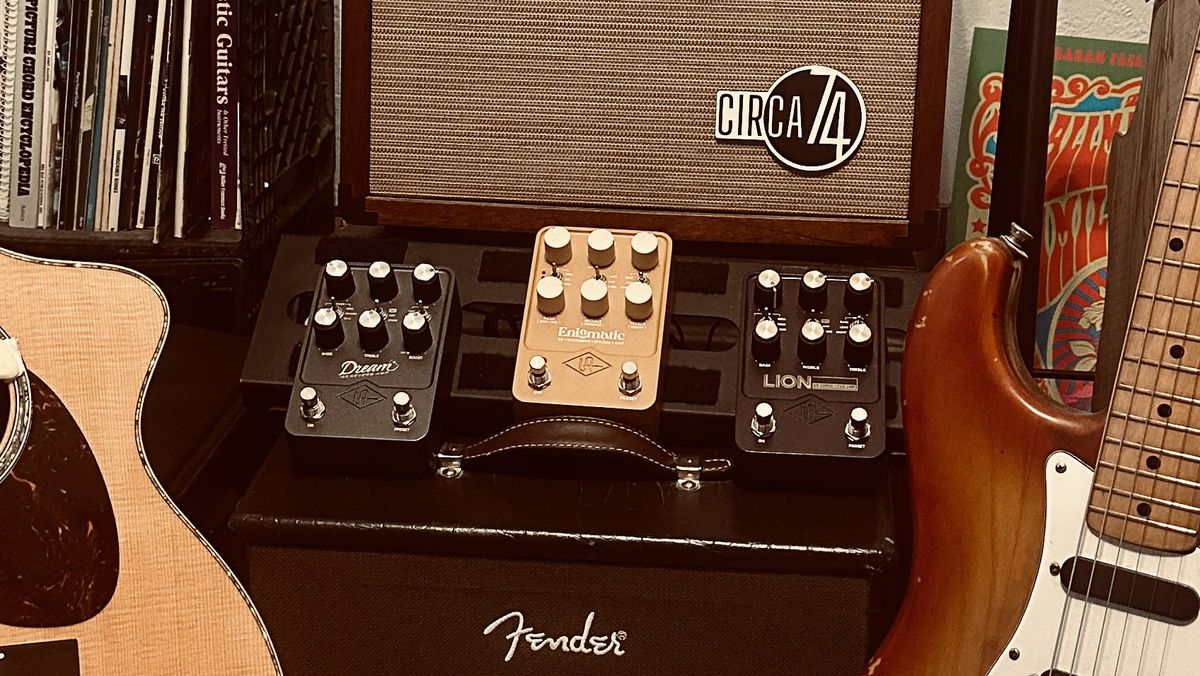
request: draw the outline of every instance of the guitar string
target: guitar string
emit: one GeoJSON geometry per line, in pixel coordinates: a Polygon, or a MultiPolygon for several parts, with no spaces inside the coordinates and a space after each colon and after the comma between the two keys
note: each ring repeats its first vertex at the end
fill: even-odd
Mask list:
{"type": "MultiPolygon", "coordinates": [[[[1128,551],[1125,545],[1131,513],[1136,503],[1138,473],[1146,462],[1147,442],[1152,434],[1150,421],[1157,411],[1155,404],[1156,394],[1162,391],[1161,384],[1170,342],[1170,336],[1164,335],[1161,342],[1152,392],[1147,398],[1145,418],[1148,422],[1142,423],[1142,443],[1137,446],[1137,456],[1127,508],[1121,531],[1114,554],[1113,568],[1121,567],[1121,556],[1128,551]]],[[[1182,267],[1177,270],[1173,293],[1164,301],[1160,300],[1166,267],[1159,263],[1149,310],[1153,318],[1156,303],[1163,302],[1167,304],[1166,329],[1170,329],[1181,307],[1185,307],[1184,333],[1189,332],[1193,317],[1193,306],[1180,304],[1180,292],[1184,287],[1184,277],[1187,271],[1182,267]]],[[[1190,219],[1181,221],[1181,210],[1185,203],[1185,188],[1176,188],[1175,202],[1171,210],[1171,218],[1165,225],[1163,258],[1167,257],[1177,226],[1183,230],[1181,239],[1182,244],[1180,259],[1186,262],[1192,243],[1191,231],[1188,224],[1195,222],[1198,195],[1192,194],[1193,201],[1190,219]]],[[[1096,674],[1105,646],[1105,637],[1109,627],[1109,618],[1115,591],[1116,573],[1115,569],[1110,577],[1109,590],[1105,597],[1104,608],[1092,671],[1096,674]]],[[[1117,657],[1114,667],[1114,673],[1119,673],[1124,653],[1130,613],[1125,613],[1117,648],[1117,657]]],[[[1151,228],[1151,241],[1160,233],[1164,226],[1159,220],[1164,190],[1160,189],[1159,200],[1155,206],[1154,221],[1151,228]]],[[[1184,108],[1182,102],[1171,136],[1170,146],[1173,153],[1177,136],[1185,125],[1184,108]]],[[[1162,461],[1153,469],[1148,497],[1154,498],[1160,485],[1162,470],[1162,461]]],[[[1120,473],[1124,466],[1120,459],[1124,453],[1119,446],[1113,470],[1111,490],[1115,490],[1120,473]]],[[[1146,546],[1137,547],[1133,571],[1140,574],[1146,546]]],[[[1128,413],[1134,414],[1138,394],[1136,390],[1129,395],[1128,413]]],[[[1166,508],[1166,516],[1155,520],[1169,525],[1175,509],[1168,504],[1166,508]]],[[[1145,355],[1149,350],[1150,333],[1143,331],[1141,354],[1145,355]]],[[[1170,431],[1164,424],[1161,435],[1161,447],[1167,448],[1170,431]]],[[[1192,119],[1190,138],[1197,138],[1199,117],[1192,119]]],[[[1191,298],[1195,299],[1200,288],[1200,274],[1192,286],[1191,298]]],[[[1184,153],[1184,170],[1185,174],[1193,149],[1190,145],[1184,153]]],[[[1131,421],[1126,419],[1123,438],[1127,436],[1131,421]]],[[[1197,380],[1193,380],[1192,399],[1196,398],[1197,380]]],[[[1099,563],[1099,554],[1104,542],[1098,542],[1096,563],[1099,563]]],[[[1148,617],[1144,640],[1152,628],[1148,617]]],[[[1181,372],[1173,382],[1173,391],[1182,377],[1181,372]]],[[[1138,657],[1139,673],[1144,658],[1142,653],[1138,657]]],[[[1151,599],[1156,592],[1156,581],[1152,584],[1151,599]]],[[[1139,279],[1139,288],[1144,280],[1147,269],[1143,267],[1143,279],[1139,279]]],[[[1140,371],[1134,383],[1135,388],[1140,381],[1140,371]]],[[[1175,412],[1169,409],[1165,418],[1169,418],[1175,412]]],[[[1176,178],[1182,185],[1184,175],[1176,178]]],[[[1172,488],[1172,501],[1177,496],[1172,488]]],[[[1152,506],[1150,514],[1158,514],[1152,506]]],[[[1159,560],[1159,573],[1161,569],[1162,556],[1159,560]]],[[[1093,591],[1089,583],[1088,596],[1093,591]]],[[[1191,412],[1189,408],[1188,419],[1190,423],[1191,412]]],[[[1149,532],[1144,525],[1143,532],[1149,532]]],[[[1184,212],[1182,216],[1190,216],[1184,212]]]]}
{"type": "MultiPolygon", "coordinates": [[[[1164,239],[1168,248],[1174,236],[1174,228],[1178,225],[1183,228],[1181,261],[1187,261],[1193,242],[1191,226],[1197,223],[1197,209],[1200,205],[1200,194],[1191,194],[1192,204],[1190,217],[1180,223],[1180,213],[1185,201],[1186,192],[1182,185],[1188,166],[1192,164],[1195,148],[1190,144],[1184,152],[1183,175],[1176,178],[1181,185],[1176,191],[1176,200],[1172,210],[1172,216],[1164,239]]],[[[1154,377],[1154,386],[1151,394],[1147,395],[1147,409],[1145,417],[1148,421],[1156,411],[1154,395],[1163,391],[1161,384],[1164,364],[1168,355],[1168,347],[1172,342],[1169,335],[1163,335],[1159,358],[1159,368],[1154,377]]],[[[1187,271],[1181,267],[1176,272],[1175,293],[1170,296],[1174,300],[1168,301],[1170,308],[1166,315],[1166,328],[1169,330],[1181,306],[1179,292],[1184,286],[1184,277],[1187,271]]],[[[1105,617],[1101,624],[1101,633],[1097,648],[1096,661],[1093,666],[1094,671],[1104,647],[1104,635],[1108,628],[1107,617],[1112,604],[1116,578],[1115,571],[1110,580],[1110,588],[1106,600],[1105,617]]],[[[1121,661],[1125,654],[1126,639],[1131,613],[1125,612],[1118,644],[1117,659],[1114,668],[1114,674],[1120,674],[1121,661]]],[[[1147,615],[1143,635],[1142,646],[1138,653],[1138,674],[1141,673],[1145,658],[1145,649],[1154,626],[1151,619],[1147,615]]],[[[1161,486],[1161,478],[1164,464],[1161,461],[1151,470],[1149,497],[1157,497],[1157,491],[1161,486]]],[[[1138,477],[1146,460],[1146,443],[1138,447],[1137,465],[1134,471],[1132,495],[1137,494],[1137,483],[1138,477]]],[[[1163,523],[1170,524],[1176,510],[1173,506],[1177,498],[1178,484],[1172,484],[1170,500],[1166,506],[1166,516],[1161,519],[1163,523]]],[[[1175,127],[1172,131],[1170,147],[1174,150],[1179,131],[1184,125],[1185,106],[1181,103],[1175,127]]],[[[1162,575],[1162,564],[1166,557],[1159,556],[1155,576],[1151,584],[1150,597],[1152,602],[1158,592],[1158,580],[1162,575]]],[[[1194,315],[1194,305],[1184,305],[1185,309],[1184,333],[1190,333],[1194,315]]],[[[1140,574],[1146,546],[1138,546],[1133,571],[1140,574]]],[[[1166,271],[1165,266],[1159,265],[1154,294],[1156,298],[1162,286],[1162,278],[1166,271]]],[[[1158,221],[1162,197],[1160,192],[1159,202],[1156,206],[1152,231],[1160,230],[1163,226],[1158,221]]],[[[1188,137],[1194,140],[1197,136],[1200,113],[1191,120],[1191,132],[1188,137]]],[[[1195,300],[1200,293],[1200,273],[1193,282],[1191,299],[1195,300]]],[[[1119,567],[1122,553],[1126,551],[1123,540],[1118,546],[1114,565],[1119,567]]],[[[1191,399],[1196,400],[1200,378],[1194,377],[1191,389],[1191,399]]],[[[1163,426],[1161,447],[1168,448],[1169,428],[1163,426]]],[[[1149,332],[1144,332],[1142,353],[1146,352],[1150,336],[1149,332]]],[[[1143,423],[1143,441],[1150,435],[1150,423],[1143,423]]],[[[1178,382],[1185,374],[1179,373],[1172,384],[1171,390],[1178,390],[1178,382]]],[[[1189,405],[1187,416],[1188,426],[1192,423],[1194,408],[1189,405]]],[[[1121,465],[1119,455],[1114,471],[1114,485],[1121,465]]],[[[1177,594],[1177,587],[1173,587],[1171,604],[1173,609],[1177,594]]],[[[1129,397],[1131,410],[1138,393],[1134,391],[1129,397]]],[[[1185,461],[1181,459],[1173,459],[1177,466],[1181,469],[1185,461]]],[[[1195,44],[1192,48],[1192,65],[1195,66],[1195,44]]],[[[1179,359],[1182,366],[1187,353],[1186,349],[1179,359]]],[[[1160,654],[1165,663],[1165,645],[1160,654]]],[[[1174,411],[1169,409],[1165,418],[1170,418],[1174,411]]],[[[1131,508],[1135,500],[1131,494],[1130,499],[1131,508]]],[[[1185,453],[1185,447],[1180,448],[1181,453],[1185,453]]],[[[1166,633],[1169,638],[1169,624],[1166,633]]],[[[1162,663],[1158,669],[1161,673],[1162,663]]],[[[1166,47],[1170,50],[1170,42],[1166,47]]],[[[1187,436],[1183,436],[1184,444],[1187,436]]],[[[1128,518],[1124,524],[1128,525],[1128,518]]]]}
{"type": "MultiPolygon", "coordinates": [[[[1060,621],[1060,629],[1050,667],[1052,671],[1056,669],[1069,623],[1071,604],[1073,600],[1068,591],[1060,621]]],[[[1073,651],[1070,671],[1074,673],[1082,648],[1082,640],[1091,604],[1083,600],[1082,610],[1078,631],[1076,635],[1076,644],[1073,651]]],[[[1117,474],[1117,469],[1114,467],[1112,484],[1109,489],[1105,507],[1101,519],[1099,531],[1103,533],[1107,526],[1110,516],[1117,474]]],[[[1088,516],[1085,516],[1081,529],[1076,552],[1077,560],[1083,551],[1083,547],[1088,528],[1088,516]]],[[[1134,383],[1139,382],[1143,366],[1145,362],[1143,349],[1137,357],[1134,369],[1134,383]]],[[[1085,597],[1090,595],[1095,583],[1095,575],[1097,566],[1093,565],[1090,570],[1085,597]]],[[[1123,523],[1119,547],[1123,545],[1129,521],[1128,514],[1123,523]]],[[[1092,561],[1098,561],[1099,552],[1104,543],[1104,536],[1097,537],[1096,554],[1092,561]]],[[[1073,589],[1078,566],[1074,566],[1067,586],[1068,590],[1073,589]]],[[[1096,488],[1095,484],[1089,492],[1088,509],[1090,510],[1096,488]]],[[[1128,436],[1128,421],[1122,429],[1121,441],[1124,442],[1128,436]]],[[[1144,258],[1141,273],[1144,278],[1148,262],[1144,258]]],[[[1116,466],[1120,467],[1120,458],[1122,453],[1119,446],[1117,452],[1117,459],[1116,466]]],[[[1146,255],[1148,258],[1153,237],[1147,242],[1146,255]]],[[[1108,442],[1104,441],[1101,446],[1100,456],[1104,454],[1104,449],[1108,442]]],[[[1156,212],[1161,203],[1162,187],[1160,193],[1159,199],[1156,203],[1156,212]]],[[[1158,372],[1155,376],[1156,380],[1160,377],[1162,369],[1159,363],[1158,372]]],[[[1182,108],[1175,126],[1177,130],[1182,114],[1182,108]]],[[[1155,300],[1151,300],[1150,306],[1152,315],[1155,300]]],[[[1161,284],[1161,274],[1155,283],[1161,284]]],[[[1170,238],[1170,228],[1168,228],[1168,243],[1170,238]]],[[[1139,469],[1141,452],[1139,448],[1139,469]]],[[[1177,212],[1178,199],[1175,206],[1177,212]]],[[[1129,369],[1119,369],[1118,374],[1123,370],[1129,369]]],[[[1107,436],[1107,422],[1105,427],[1107,436]]],[[[1181,275],[1178,280],[1183,280],[1181,275]]],[[[1110,415],[1109,424],[1112,419],[1110,415]]]]}

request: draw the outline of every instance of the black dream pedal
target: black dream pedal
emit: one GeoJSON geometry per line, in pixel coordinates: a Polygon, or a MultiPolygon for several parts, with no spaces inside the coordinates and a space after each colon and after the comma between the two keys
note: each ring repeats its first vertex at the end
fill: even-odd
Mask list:
{"type": "Polygon", "coordinates": [[[740,451],[739,479],[755,483],[846,486],[870,480],[872,462],[885,452],[885,346],[880,279],[864,272],[847,275],[827,274],[815,269],[779,270],[766,269],[746,279],[744,294],[741,386],[737,396],[736,441],[740,451]]]}
{"type": "Polygon", "coordinates": [[[427,264],[394,267],[384,261],[361,266],[334,259],[326,265],[317,286],[286,417],[293,464],[302,471],[415,476],[431,473],[434,457],[442,441],[439,415],[449,394],[461,323],[454,274],[427,264]]]}

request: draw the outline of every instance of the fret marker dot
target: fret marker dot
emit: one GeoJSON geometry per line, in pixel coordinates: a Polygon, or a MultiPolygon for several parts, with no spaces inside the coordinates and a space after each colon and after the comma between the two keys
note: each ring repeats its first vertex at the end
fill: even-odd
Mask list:
{"type": "Polygon", "coordinates": [[[1151,455],[1146,460],[1146,464],[1149,469],[1157,471],[1161,466],[1161,459],[1157,456],[1151,455]]]}
{"type": "Polygon", "coordinates": [[[1180,238],[1176,237],[1171,239],[1169,243],[1169,247],[1172,251],[1177,252],[1181,251],[1184,247],[1184,241],[1180,238]]]}
{"type": "Polygon", "coordinates": [[[1168,418],[1172,415],[1173,411],[1172,407],[1168,404],[1159,404],[1157,411],[1161,417],[1168,418]]]}
{"type": "Polygon", "coordinates": [[[1137,512],[1141,517],[1145,518],[1150,516],[1152,510],[1150,505],[1144,502],[1137,505],[1137,512]]]}
{"type": "Polygon", "coordinates": [[[1174,359],[1179,359],[1183,358],[1185,351],[1184,347],[1177,344],[1170,347],[1170,354],[1174,359]]]}

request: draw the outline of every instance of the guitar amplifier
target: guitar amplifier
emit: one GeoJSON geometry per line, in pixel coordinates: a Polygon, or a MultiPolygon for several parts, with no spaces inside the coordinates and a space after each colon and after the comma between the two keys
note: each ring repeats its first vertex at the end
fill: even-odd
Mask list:
{"type": "Polygon", "coordinates": [[[660,230],[680,240],[774,242],[892,247],[936,225],[950,12],[949,0],[886,0],[875,4],[841,0],[719,0],[712,2],[609,0],[376,0],[346,4],[343,17],[341,207],[348,221],[400,226],[534,230],[551,225],[660,230]]]}

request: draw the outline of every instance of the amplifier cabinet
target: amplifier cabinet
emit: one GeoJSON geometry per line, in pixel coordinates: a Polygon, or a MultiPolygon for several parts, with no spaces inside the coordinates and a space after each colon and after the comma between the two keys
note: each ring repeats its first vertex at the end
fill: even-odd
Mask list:
{"type": "Polygon", "coordinates": [[[950,11],[949,0],[719,0],[701,3],[678,0],[373,0],[345,4],[343,25],[342,208],[348,220],[407,226],[531,230],[553,225],[663,230],[679,239],[891,246],[936,220],[950,11]]]}
{"type": "Polygon", "coordinates": [[[592,481],[467,473],[459,479],[342,478],[292,473],[283,445],[275,449],[232,516],[231,526],[249,546],[248,587],[278,650],[284,672],[292,676],[391,676],[395,674],[664,675],[788,674],[798,676],[857,676],[892,620],[900,595],[890,495],[828,495],[749,490],[729,482],[708,482],[693,494],[676,489],[673,483],[592,481]]]}

